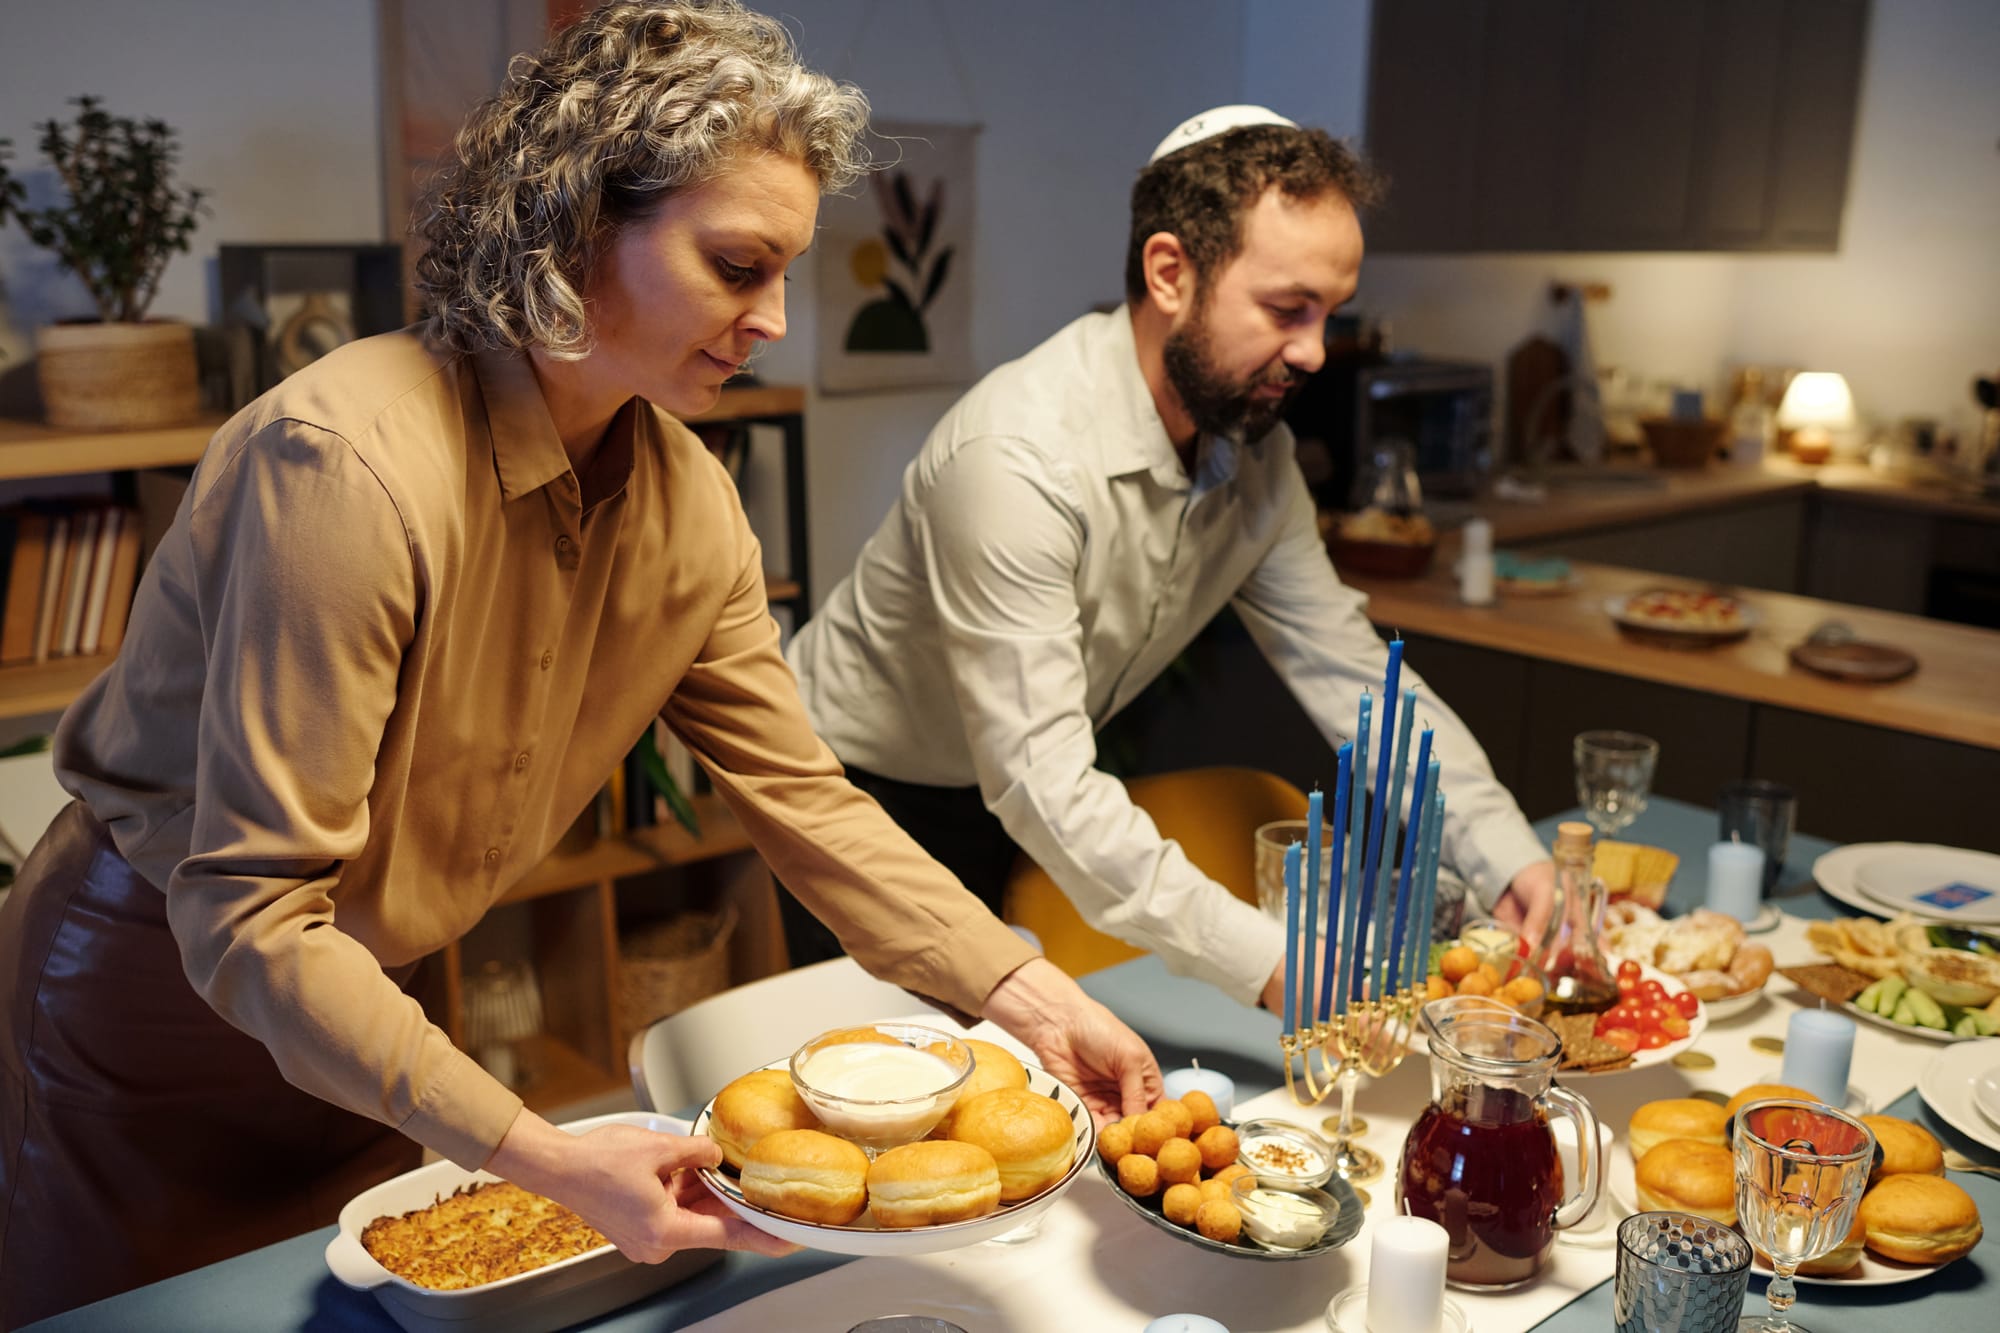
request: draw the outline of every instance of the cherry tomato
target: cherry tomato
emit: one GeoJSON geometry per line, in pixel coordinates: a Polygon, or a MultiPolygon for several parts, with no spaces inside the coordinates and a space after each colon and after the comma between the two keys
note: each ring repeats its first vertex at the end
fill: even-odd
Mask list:
{"type": "Polygon", "coordinates": [[[1671,1039],[1663,1032],[1655,1030],[1640,1033],[1638,1049],[1643,1050],[1653,1050],[1662,1048],[1670,1043],[1671,1039]]]}
{"type": "Polygon", "coordinates": [[[1667,998],[1667,993],[1662,983],[1654,979],[1646,979],[1641,983],[1640,993],[1647,1004],[1660,1004],[1667,998]]]}
{"type": "Polygon", "coordinates": [[[1616,979],[1622,992],[1628,985],[1636,987],[1642,979],[1642,968],[1636,960],[1627,959],[1619,963],[1616,972],[1616,979]]]}
{"type": "Polygon", "coordinates": [[[1700,999],[1690,990],[1684,990],[1672,996],[1672,1002],[1675,1008],[1684,1019],[1692,1020],[1699,1013],[1700,999]]]}
{"type": "Polygon", "coordinates": [[[1688,1019],[1676,1013],[1671,1013],[1659,1024],[1659,1030],[1672,1040],[1679,1040],[1686,1037],[1692,1029],[1688,1019]]]}
{"type": "Polygon", "coordinates": [[[1629,1028],[1614,1027],[1597,1034],[1605,1041],[1625,1052],[1630,1053],[1640,1049],[1641,1038],[1638,1033],[1629,1028]]]}
{"type": "Polygon", "coordinates": [[[1668,1006],[1653,1002],[1643,1007],[1640,1012],[1640,1020],[1641,1030],[1658,1029],[1666,1017],[1671,1011],[1668,1006]]]}

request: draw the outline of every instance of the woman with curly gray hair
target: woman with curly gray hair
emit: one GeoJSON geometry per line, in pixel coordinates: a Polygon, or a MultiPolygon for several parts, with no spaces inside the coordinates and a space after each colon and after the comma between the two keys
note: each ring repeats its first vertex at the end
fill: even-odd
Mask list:
{"type": "Polygon", "coordinates": [[[862,95],[801,68],[783,28],[734,4],[623,0],[596,11],[511,68],[503,90],[468,120],[420,220],[425,325],[346,346],[286,380],[219,431],[142,583],[119,656],[62,720],[56,769],[74,799],[23,865],[0,926],[0,1326],[16,1325],[330,1222],[345,1199],[431,1150],[566,1203],[631,1256],[653,1261],[686,1246],[772,1248],[776,1242],[723,1211],[684,1168],[718,1162],[715,1144],[619,1126],[573,1137],[547,1124],[430,1023],[413,993],[419,962],[467,932],[541,861],[638,737],[661,718],[688,744],[778,877],[877,975],[1012,1030],[1104,1113],[1139,1110],[1158,1094],[1158,1070],[1139,1039],[1006,928],[851,786],[807,723],[765,602],[759,552],[728,476],[676,417],[707,409],[757,345],[785,335],[784,271],[811,243],[820,193],[861,171],[862,95]]]}

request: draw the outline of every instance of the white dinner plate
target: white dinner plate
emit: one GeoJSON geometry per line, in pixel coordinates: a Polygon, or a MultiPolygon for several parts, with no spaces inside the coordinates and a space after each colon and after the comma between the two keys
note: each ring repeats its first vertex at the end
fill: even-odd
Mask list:
{"type": "Polygon", "coordinates": [[[1907,912],[1944,921],[1977,925],[2000,925],[2000,856],[1968,850],[1943,847],[1913,846],[1903,850],[1879,852],[1856,863],[1852,880],[1863,895],[1897,912],[1907,912]]]}
{"type": "Polygon", "coordinates": [[[1611,597],[1606,601],[1604,609],[1611,619],[1622,628],[1640,633],[1690,642],[1721,643],[1746,637],[1757,625],[1759,617],[1755,609],[1732,595],[1719,593],[1737,606],[1740,618],[1734,625],[1723,627],[1687,625],[1666,621],[1655,621],[1634,616],[1629,612],[1628,603],[1642,592],[1611,597]]]}
{"type": "Polygon", "coordinates": [[[1981,1112],[1985,1114],[1996,1128],[2000,1128],[2000,1062],[1987,1069],[1974,1080],[1973,1087],[1974,1102],[1981,1112]]]}
{"type": "Polygon", "coordinates": [[[1975,1098],[1975,1084],[2000,1064],[2000,1037],[1974,1041],[1962,1041],[1940,1051],[1919,1076],[1918,1091],[1928,1106],[1951,1127],[1984,1146],[2000,1152],[2000,1124],[1986,1119],[1975,1098]]]}
{"type": "Polygon", "coordinates": [[[1885,918],[1892,916],[1899,910],[1907,910],[1922,920],[1971,924],[1971,919],[1960,912],[1942,912],[1920,904],[1905,909],[1893,908],[1864,891],[1857,876],[1863,866],[1882,856],[1905,857],[1927,856],[1932,853],[1947,853],[1986,857],[1988,861],[2000,863],[2000,858],[1939,845],[1886,842],[1848,844],[1824,853],[1814,861],[1813,870],[1814,879],[1831,897],[1863,913],[1885,918]]]}
{"type": "MultiPolygon", "coordinates": [[[[1912,1265],[1884,1259],[1870,1251],[1864,1250],[1858,1265],[1843,1274],[1827,1276],[1795,1274],[1797,1283],[1841,1287],[1857,1287],[1891,1285],[1915,1281],[1930,1275],[1944,1265],[1912,1265]]],[[[1612,1195],[1620,1210],[1620,1217],[1642,1211],[1636,1194],[1635,1163],[1625,1142],[1621,1140],[1613,1149],[1607,1164],[1612,1195]]],[[[1760,1276],[1771,1277],[1771,1269],[1753,1257],[1752,1270],[1760,1276]]]]}
{"type": "Polygon", "coordinates": [[[1730,1021],[1758,1007],[1766,998],[1767,987],[1760,987],[1744,993],[1702,1002],[1702,1011],[1711,1021],[1719,1023],[1730,1021]]]}
{"type": "MultiPolygon", "coordinates": [[[[904,1257],[953,1250],[993,1239],[1038,1218],[1071,1186],[1096,1151],[1096,1130],[1091,1112],[1072,1089],[1036,1065],[1024,1062],[1030,1079],[1029,1090],[1052,1098],[1071,1117],[1074,1133],[1074,1159],[1062,1178],[1026,1201],[1002,1205],[998,1211],[963,1221],[903,1229],[879,1229],[867,1211],[852,1225],[838,1226],[809,1223],[760,1208],[746,1200],[735,1176],[719,1168],[702,1168],[699,1174],[704,1184],[732,1211],[765,1232],[793,1244],[822,1251],[862,1257],[904,1257]]],[[[694,1119],[691,1134],[705,1134],[713,1108],[713,1098],[694,1119]]],[[[770,1069],[789,1068],[788,1059],[761,1066],[770,1069]]]]}

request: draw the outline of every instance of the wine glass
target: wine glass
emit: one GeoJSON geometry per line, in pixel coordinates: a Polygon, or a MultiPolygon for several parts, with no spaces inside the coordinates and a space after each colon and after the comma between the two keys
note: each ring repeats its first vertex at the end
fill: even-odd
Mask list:
{"type": "Polygon", "coordinates": [[[1660,748],[1655,740],[1635,733],[1611,730],[1582,732],[1575,737],[1573,748],[1578,800],[1601,840],[1632,823],[1645,810],[1660,748]]]}
{"type": "Polygon", "coordinates": [[[1797,1295],[1793,1277],[1799,1264],[1835,1249],[1849,1233],[1873,1164],[1875,1141],[1871,1131],[1859,1121],[1826,1105],[1801,1099],[1773,1099],[1749,1103],[1736,1114],[1734,1130],[1736,1198],[1740,1224],[1747,1238],[1770,1259],[1773,1275],[1766,1289],[1769,1317],[1744,1316],[1737,1333],[1806,1333],[1786,1319],[1797,1295]]]}

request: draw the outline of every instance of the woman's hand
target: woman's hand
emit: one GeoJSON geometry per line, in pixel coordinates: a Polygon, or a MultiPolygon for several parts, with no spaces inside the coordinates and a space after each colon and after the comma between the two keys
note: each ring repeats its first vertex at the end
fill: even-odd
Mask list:
{"type": "Polygon", "coordinates": [[[728,1210],[694,1175],[692,1169],[719,1164],[722,1152],[712,1139],[660,1133],[634,1126],[606,1125],[582,1135],[570,1135],[524,1108],[487,1165],[489,1171],[572,1209],[633,1261],[659,1263],[678,1250],[693,1248],[735,1249],[780,1256],[797,1248],[752,1226],[728,1210]]]}
{"type": "Polygon", "coordinates": [[[1495,905],[1494,916],[1501,923],[1516,930],[1529,944],[1531,949],[1538,945],[1550,921],[1554,905],[1555,877],[1552,861],[1540,861],[1532,864],[1520,871],[1495,905]]]}
{"type": "Polygon", "coordinates": [[[1160,1098],[1163,1088],[1158,1064],[1140,1037],[1106,1008],[1085,994],[1072,978],[1039,956],[1007,975],[988,997],[983,1015],[1031,1047],[1046,1070],[1076,1091],[1100,1122],[1144,1111],[1160,1098]]]}

